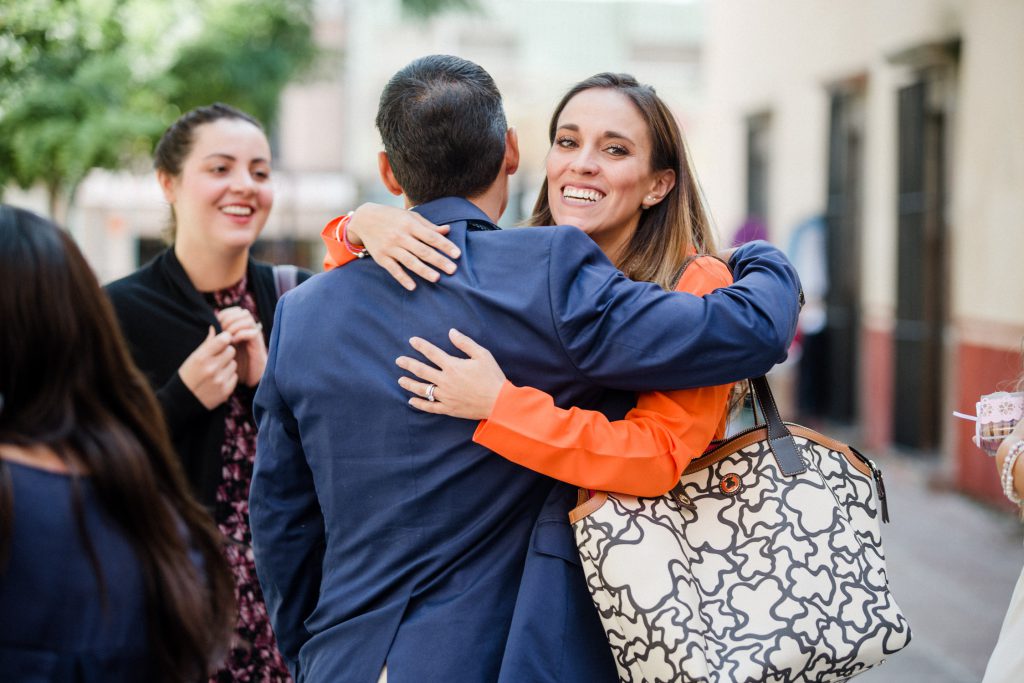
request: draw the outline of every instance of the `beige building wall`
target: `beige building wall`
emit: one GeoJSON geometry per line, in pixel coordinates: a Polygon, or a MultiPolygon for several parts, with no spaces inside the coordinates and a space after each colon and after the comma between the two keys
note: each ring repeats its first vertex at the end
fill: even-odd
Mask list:
{"type": "Polygon", "coordinates": [[[1024,3],[1019,0],[984,0],[968,3],[971,10],[964,15],[964,41],[961,70],[962,85],[956,145],[954,224],[954,249],[958,256],[954,263],[952,275],[957,284],[953,294],[954,309],[962,330],[974,340],[971,330],[986,322],[992,323],[1000,345],[1020,350],[1020,337],[1011,333],[1024,323],[1024,280],[1021,276],[1024,253],[1024,3]]]}
{"type": "Polygon", "coordinates": [[[707,52],[707,119],[716,123],[704,131],[717,156],[699,159],[711,204],[723,226],[736,226],[745,218],[745,118],[767,110],[772,114],[771,180],[768,221],[774,237],[783,241],[795,224],[824,209],[827,176],[828,86],[866,76],[866,131],[864,205],[865,245],[872,245],[865,299],[883,313],[891,309],[892,247],[886,236],[894,232],[896,87],[906,80],[901,68],[888,63],[885,57],[918,44],[939,41],[957,35],[964,5],[975,3],[934,0],[836,0],[824,3],[801,0],[773,0],[770,4],[745,0],[719,0],[709,4],[707,52]]]}
{"type": "MultiPolygon", "coordinates": [[[[772,0],[716,0],[708,4],[706,122],[697,161],[712,208],[724,233],[736,227],[746,216],[746,120],[754,114],[771,113],[768,224],[773,241],[784,246],[797,223],[826,209],[830,88],[853,83],[863,91],[863,162],[860,250],[860,297],[865,355],[890,353],[897,292],[898,184],[898,91],[915,80],[923,63],[942,63],[934,56],[959,42],[959,54],[946,69],[948,88],[932,92],[946,114],[946,216],[949,244],[946,280],[949,288],[944,347],[944,408],[971,411],[978,394],[997,389],[998,379],[1009,379],[1020,366],[1017,360],[1024,334],[1024,280],[1018,276],[1024,246],[1024,7],[1020,0],[772,0]]],[[[963,487],[983,494],[989,490],[985,472],[977,471],[962,426],[943,416],[935,425],[949,469],[963,487]]],[[[871,391],[892,386],[892,359],[871,357],[866,362],[861,404],[871,407],[871,391]]],[[[884,416],[864,414],[863,420],[885,420],[884,416]]]]}
{"type": "Polygon", "coordinates": [[[791,228],[810,214],[823,211],[826,193],[828,86],[849,79],[866,77],[866,133],[864,193],[864,299],[872,314],[881,319],[892,316],[896,214],[896,89],[910,80],[907,67],[892,64],[887,58],[913,46],[961,37],[962,48],[953,126],[951,227],[955,250],[953,303],[955,315],[1019,324],[1024,314],[1024,280],[1010,275],[1024,247],[1024,86],[1024,4],[1018,0],[836,0],[826,3],[786,0],[763,3],[741,0],[720,0],[709,4],[707,54],[707,120],[715,123],[702,129],[710,151],[697,159],[711,204],[722,226],[738,226],[745,214],[745,117],[763,111],[771,111],[773,129],[769,224],[782,244],[791,228]]]}

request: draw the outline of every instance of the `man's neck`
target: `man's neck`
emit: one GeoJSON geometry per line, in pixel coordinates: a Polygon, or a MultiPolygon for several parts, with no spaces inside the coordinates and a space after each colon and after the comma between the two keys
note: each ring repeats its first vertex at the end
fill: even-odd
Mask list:
{"type": "MultiPolygon", "coordinates": [[[[497,226],[507,204],[507,188],[501,187],[499,183],[495,183],[483,193],[472,197],[466,197],[465,199],[477,207],[497,226]]],[[[410,209],[417,205],[413,203],[405,196],[405,208],[410,209]]]]}
{"type": "Polygon", "coordinates": [[[489,217],[494,224],[498,224],[507,204],[507,188],[498,187],[495,184],[482,194],[466,198],[489,217]]]}

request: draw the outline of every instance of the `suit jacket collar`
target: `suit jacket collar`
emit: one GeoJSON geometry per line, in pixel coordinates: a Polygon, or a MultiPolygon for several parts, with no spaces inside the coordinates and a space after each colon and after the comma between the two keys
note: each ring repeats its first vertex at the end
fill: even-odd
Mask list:
{"type": "Polygon", "coordinates": [[[437,225],[443,225],[458,222],[483,223],[490,227],[485,229],[498,229],[497,225],[479,208],[467,199],[459,197],[445,197],[416,206],[412,209],[437,225]]]}

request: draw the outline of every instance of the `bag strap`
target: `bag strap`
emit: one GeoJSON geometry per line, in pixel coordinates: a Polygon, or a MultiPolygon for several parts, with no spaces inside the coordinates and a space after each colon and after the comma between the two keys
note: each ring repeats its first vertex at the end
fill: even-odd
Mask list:
{"type": "Polygon", "coordinates": [[[766,376],[761,376],[750,380],[754,398],[760,408],[766,423],[769,446],[777,463],[785,476],[792,476],[806,471],[806,466],[799,453],[791,433],[782,420],[768,382],[766,376]]]}
{"type": "Polygon", "coordinates": [[[292,289],[297,285],[298,268],[293,265],[274,265],[273,269],[275,288],[277,299],[280,299],[283,294],[292,289]]]}

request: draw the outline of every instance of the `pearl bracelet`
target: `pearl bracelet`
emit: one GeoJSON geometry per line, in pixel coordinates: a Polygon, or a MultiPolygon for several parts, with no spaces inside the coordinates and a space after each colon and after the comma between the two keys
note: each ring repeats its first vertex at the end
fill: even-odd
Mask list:
{"type": "Polygon", "coordinates": [[[1014,468],[1018,459],[1024,451],[1024,440],[1019,440],[1009,450],[1003,464],[1001,472],[1001,481],[1004,493],[1009,500],[1015,504],[1021,506],[1024,502],[1015,492],[1014,479],[1014,468]]]}

